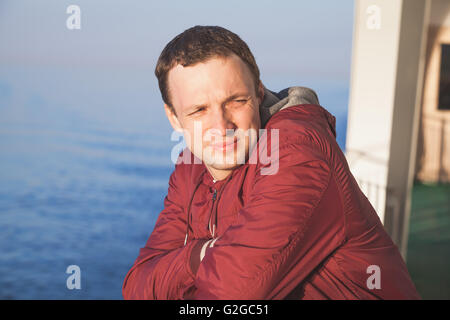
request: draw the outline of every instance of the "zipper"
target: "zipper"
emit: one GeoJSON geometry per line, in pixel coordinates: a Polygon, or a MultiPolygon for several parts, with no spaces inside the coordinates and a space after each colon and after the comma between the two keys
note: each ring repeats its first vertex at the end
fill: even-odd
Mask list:
{"type": "Polygon", "coordinates": [[[216,227],[214,223],[211,229],[211,220],[213,215],[214,207],[217,196],[217,190],[215,187],[212,197],[212,205],[209,219],[208,228],[212,237],[213,238],[214,238],[215,230],[216,227]]]}
{"type": "Polygon", "coordinates": [[[218,191],[215,187],[212,197],[212,205],[209,219],[208,228],[213,239],[215,235],[217,224],[217,218],[218,220],[217,213],[217,209],[218,203],[224,191],[226,186],[231,179],[232,175],[233,174],[230,174],[223,185],[219,187],[220,194],[218,194],[218,191]],[[214,222],[212,223],[212,218],[214,218],[214,222]]]}

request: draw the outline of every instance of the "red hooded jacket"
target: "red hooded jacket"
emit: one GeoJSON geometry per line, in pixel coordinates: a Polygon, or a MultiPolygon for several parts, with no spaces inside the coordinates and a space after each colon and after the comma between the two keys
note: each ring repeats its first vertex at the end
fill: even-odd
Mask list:
{"type": "Polygon", "coordinates": [[[168,193],[164,201],[164,207],[149,238],[123,283],[123,295],[125,299],[385,299],[420,299],[398,249],[386,232],[377,214],[351,174],[345,158],[335,139],[335,118],[319,105],[303,104],[288,107],[274,114],[267,123],[265,132],[252,151],[250,160],[236,169],[224,180],[215,182],[204,164],[193,164],[193,154],[186,148],[180,155],[180,159],[188,154],[192,164],[178,163],[170,178],[168,193]],[[200,263],[199,254],[202,245],[214,235],[216,239],[213,247],[207,249],[204,258],[200,263]],[[269,162],[261,154],[274,155],[278,149],[278,155],[269,162]],[[278,139],[274,139],[271,129],[278,129],[278,139]],[[211,231],[211,223],[216,227],[211,231]]]}

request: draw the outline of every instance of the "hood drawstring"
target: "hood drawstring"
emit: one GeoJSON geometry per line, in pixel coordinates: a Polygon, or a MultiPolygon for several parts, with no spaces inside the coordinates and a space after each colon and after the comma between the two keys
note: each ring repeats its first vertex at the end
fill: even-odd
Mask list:
{"type": "Polygon", "coordinates": [[[191,207],[194,196],[196,191],[202,182],[203,177],[206,171],[206,168],[201,175],[195,187],[190,199],[189,205],[188,205],[186,225],[186,234],[184,244],[185,246],[187,243],[189,230],[191,215],[191,207]]]}

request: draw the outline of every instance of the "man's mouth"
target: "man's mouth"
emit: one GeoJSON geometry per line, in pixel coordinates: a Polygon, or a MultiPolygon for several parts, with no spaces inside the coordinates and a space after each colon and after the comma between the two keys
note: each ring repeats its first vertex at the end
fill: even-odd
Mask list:
{"type": "Polygon", "coordinates": [[[211,147],[215,150],[221,151],[226,150],[233,150],[238,140],[237,138],[234,138],[229,140],[217,142],[218,143],[211,144],[211,147]]]}

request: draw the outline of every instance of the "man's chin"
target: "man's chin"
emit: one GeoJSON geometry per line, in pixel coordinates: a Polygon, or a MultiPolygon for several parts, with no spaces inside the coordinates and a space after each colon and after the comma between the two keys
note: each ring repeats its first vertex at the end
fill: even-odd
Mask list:
{"type": "Polygon", "coordinates": [[[231,170],[235,169],[244,164],[245,164],[245,158],[247,157],[241,157],[239,162],[234,156],[233,160],[231,157],[226,158],[224,157],[225,158],[216,159],[212,158],[204,159],[204,163],[210,167],[211,167],[218,170],[231,170]]]}
{"type": "Polygon", "coordinates": [[[207,165],[217,170],[233,170],[238,168],[238,167],[243,165],[243,163],[235,163],[231,164],[227,163],[204,163],[207,165]]]}
{"type": "Polygon", "coordinates": [[[247,157],[247,152],[241,151],[243,152],[236,152],[236,150],[226,153],[220,153],[210,149],[206,149],[203,153],[203,162],[210,167],[220,170],[231,170],[245,164],[247,157]]]}

